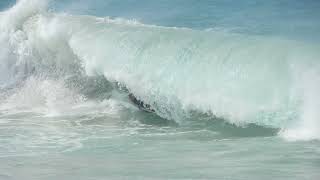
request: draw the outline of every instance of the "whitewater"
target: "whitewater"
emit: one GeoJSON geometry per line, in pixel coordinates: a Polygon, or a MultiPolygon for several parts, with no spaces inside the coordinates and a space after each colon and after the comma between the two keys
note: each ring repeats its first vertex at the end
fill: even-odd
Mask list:
{"type": "MultiPolygon", "coordinates": [[[[303,36],[288,33],[287,35],[237,31],[226,27],[202,28],[160,23],[148,23],[125,16],[99,16],[95,13],[87,14],[56,10],[59,6],[66,6],[65,2],[40,0],[20,0],[9,5],[0,14],[0,179],[209,179],[318,179],[320,164],[320,111],[320,40],[316,37],[303,36]],[[151,106],[155,113],[142,112],[128,98],[129,92],[151,106]]],[[[72,1],[69,9],[86,6],[90,3],[72,1]]],[[[96,8],[103,1],[94,1],[96,8]]],[[[107,8],[112,8],[112,0],[107,8]]]]}

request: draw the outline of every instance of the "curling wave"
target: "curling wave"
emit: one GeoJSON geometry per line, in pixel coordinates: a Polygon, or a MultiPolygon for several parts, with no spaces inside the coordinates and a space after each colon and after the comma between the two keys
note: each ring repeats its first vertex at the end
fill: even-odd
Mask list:
{"type": "Polygon", "coordinates": [[[161,27],[124,19],[100,18],[89,16],[74,16],[66,14],[58,14],[47,12],[47,1],[37,0],[28,1],[20,0],[15,6],[0,15],[0,43],[2,48],[0,52],[0,88],[5,89],[13,86],[34,74],[61,79],[72,77],[103,76],[109,81],[119,83],[146,103],[150,104],[159,116],[181,122],[188,118],[195,118],[193,114],[201,113],[220,118],[237,125],[242,125],[252,123],[263,126],[282,129],[279,134],[290,139],[320,139],[319,113],[320,91],[320,48],[319,44],[275,37],[251,36],[220,31],[201,31],[184,28],[161,27]]]}

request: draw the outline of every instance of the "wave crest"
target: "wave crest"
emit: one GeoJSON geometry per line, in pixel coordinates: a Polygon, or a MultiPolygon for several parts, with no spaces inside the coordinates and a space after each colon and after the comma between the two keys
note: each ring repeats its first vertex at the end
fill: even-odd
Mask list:
{"type": "MultiPolygon", "coordinates": [[[[126,88],[140,99],[151,105],[160,116],[180,122],[187,118],[194,111],[205,113],[224,119],[231,123],[239,125],[253,123],[263,126],[281,128],[285,131],[295,125],[302,126],[306,123],[315,126],[319,125],[318,120],[317,104],[313,104],[311,99],[318,99],[317,87],[304,84],[308,79],[309,84],[316,84],[320,73],[319,54],[320,50],[319,45],[300,41],[295,41],[273,37],[253,36],[217,31],[199,31],[183,28],[171,28],[145,25],[136,21],[131,21],[120,19],[100,18],[89,16],[76,16],[50,13],[46,11],[47,1],[35,0],[27,5],[27,1],[21,0],[12,8],[1,15],[1,33],[0,42],[3,49],[0,53],[0,75],[4,74],[0,80],[1,86],[5,87],[18,81],[31,74],[49,74],[50,76],[64,78],[71,75],[83,77],[88,76],[104,75],[107,80],[123,84],[126,88]],[[301,72],[305,74],[304,78],[299,77],[301,72]]],[[[312,129],[312,138],[319,138],[319,129],[312,129]]]]}

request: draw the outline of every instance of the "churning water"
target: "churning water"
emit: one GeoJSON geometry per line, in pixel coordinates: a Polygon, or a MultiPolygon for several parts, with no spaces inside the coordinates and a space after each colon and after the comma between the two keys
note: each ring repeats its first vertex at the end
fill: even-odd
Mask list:
{"type": "Polygon", "coordinates": [[[0,20],[0,179],[77,179],[264,179],[307,179],[315,180],[320,178],[320,20],[320,2],[311,0],[230,1],[162,0],[155,1],[139,0],[20,0],[16,2],[11,0],[1,0],[0,20]],[[128,93],[132,93],[139,99],[151,105],[155,113],[142,112],[128,98],[128,93]]]}

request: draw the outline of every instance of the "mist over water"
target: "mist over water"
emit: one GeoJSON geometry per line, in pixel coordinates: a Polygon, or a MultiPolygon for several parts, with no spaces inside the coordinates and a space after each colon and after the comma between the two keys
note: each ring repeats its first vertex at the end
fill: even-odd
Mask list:
{"type": "Polygon", "coordinates": [[[318,20],[320,14],[316,9],[320,4],[314,1],[301,2],[297,1],[270,2],[258,1],[231,2],[157,1],[71,1],[20,0],[1,2],[0,25],[0,156],[4,163],[0,163],[0,179],[8,179],[70,179],[75,172],[77,179],[182,179],[210,179],[214,178],[237,179],[318,179],[320,126],[319,120],[320,48],[318,35],[320,24],[318,20]],[[140,110],[127,97],[132,92],[138,99],[150,104],[155,113],[147,113],[140,110]]]}

